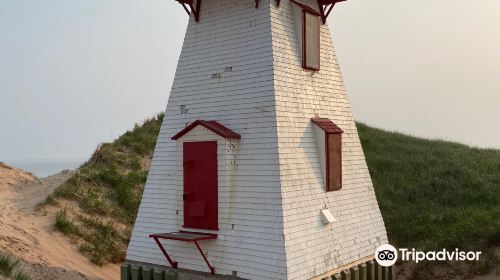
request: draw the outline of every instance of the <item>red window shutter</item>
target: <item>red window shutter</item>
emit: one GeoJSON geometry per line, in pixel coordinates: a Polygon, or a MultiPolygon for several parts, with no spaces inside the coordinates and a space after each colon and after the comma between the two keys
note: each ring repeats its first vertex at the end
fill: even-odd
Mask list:
{"type": "Polygon", "coordinates": [[[340,132],[335,134],[326,134],[326,154],[327,164],[326,162],[327,170],[327,185],[326,187],[327,191],[336,191],[342,189],[342,145],[341,136],[340,132]]]}
{"type": "Polygon", "coordinates": [[[326,187],[325,186],[326,191],[334,191],[342,189],[342,134],[344,131],[338,126],[330,120],[326,118],[321,118],[317,117],[312,119],[312,122],[324,132],[324,147],[322,141],[319,145],[324,148],[324,164],[322,164],[323,170],[325,175],[326,187]]]}
{"type": "Polygon", "coordinates": [[[302,31],[303,32],[302,37],[303,43],[302,52],[302,56],[303,68],[313,70],[320,70],[320,24],[321,20],[320,16],[306,10],[303,10],[302,31]]]}
{"type": "Polygon", "coordinates": [[[218,230],[218,214],[217,159],[217,141],[208,141],[206,142],[187,142],[183,143],[183,163],[184,185],[183,201],[184,205],[184,227],[189,228],[201,229],[218,230]]]}

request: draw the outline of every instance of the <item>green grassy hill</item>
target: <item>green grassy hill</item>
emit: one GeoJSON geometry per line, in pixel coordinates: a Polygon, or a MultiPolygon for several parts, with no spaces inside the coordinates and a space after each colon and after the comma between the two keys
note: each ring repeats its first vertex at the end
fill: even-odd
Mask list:
{"type": "Polygon", "coordinates": [[[118,263],[124,260],[127,246],[131,236],[131,232],[139,206],[150,163],[163,117],[162,113],[140,124],[136,124],[133,130],[127,132],[112,143],[107,143],[100,145],[89,160],[78,169],[75,175],[62,185],[50,196],[42,207],[47,210],[53,210],[55,217],[55,229],[67,234],[75,242],[80,245],[80,250],[89,257],[91,261],[99,265],[109,262],[118,263]]]}
{"type": "MultiPolygon", "coordinates": [[[[493,249],[500,247],[500,150],[470,148],[464,145],[442,141],[422,139],[372,128],[358,123],[358,129],[376,193],[391,243],[398,247],[426,250],[455,249],[482,251],[481,262],[468,265],[451,262],[443,265],[461,275],[468,275],[487,272],[499,263],[493,249]]],[[[428,279],[437,266],[444,266],[435,262],[419,264],[416,270],[421,279],[428,279]]]]}
{"type": "MultiPolygon", "coordinates": [[[[372,128],[358,123],[358,128],[379,203],[386,225],[390,241],[394,246],[431,250],[443,248],[484,251],[481,262],[468,265],[449,263],[444,264],[446,271],[464,275],[487,272],[499,263],[492,249],[500,247],[500,151],[477,149],[454,143],[421,139],[372,128]]],[[[48,199],[49,207],[56,209],[56,229],[66,233],[80,245],[81,250],[95,263],[118,262],[123,259],[139,204],[148,169],[163,115],[161,114],[129,131],[114,142],[100,146],[89,161],[82,166],[74,176],[48,199]]],[[[443,271],[443,264],[422,263],[412,269],[414,278],[431,279],[437,270],[443,271]]]]}

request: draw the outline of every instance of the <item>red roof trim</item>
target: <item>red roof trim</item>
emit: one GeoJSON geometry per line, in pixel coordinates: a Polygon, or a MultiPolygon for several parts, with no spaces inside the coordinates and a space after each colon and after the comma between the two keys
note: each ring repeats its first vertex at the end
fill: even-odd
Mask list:
{"type": "Polygon", "coordinates": [[[311,121],[323,130],[328,134],[336,134],[343,133],[344,131],[329,119],[327,118],[312,118],[311,121]]]}
{"type": "Polygon", "coordinates": [[[194,128],[199,125],[201,125],[215,133],[225,138],[237,139],[241,139],[241,136],[237,133],[222,125],[216,121],[197,120],[192,123],[183,129],[171,138],[172,140],[176,140],[178,139],[187,133],[194,128]]]}

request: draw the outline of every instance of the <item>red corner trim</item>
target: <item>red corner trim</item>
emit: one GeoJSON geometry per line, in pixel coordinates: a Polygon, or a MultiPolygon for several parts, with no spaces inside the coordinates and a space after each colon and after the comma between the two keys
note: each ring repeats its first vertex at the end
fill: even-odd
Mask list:
{"type": "Polygon", "coordinates": [[[311,121],[323,130],[328,134],[337,134],[345,132],[338,126],[329,119],[327,118],[312,118],[311,121]]]}
{"type": "Polygon", "coordinates": [[[174,140],[178,139],[187,133],[194,128],[199,125],[201,125],[215,133],[225,138],[236,139],[241,139],[241,136],[237,133],[224,126],[216,121],[212,121],[196,120],[185,128],[176,134],[170,139],[174,140]]]}

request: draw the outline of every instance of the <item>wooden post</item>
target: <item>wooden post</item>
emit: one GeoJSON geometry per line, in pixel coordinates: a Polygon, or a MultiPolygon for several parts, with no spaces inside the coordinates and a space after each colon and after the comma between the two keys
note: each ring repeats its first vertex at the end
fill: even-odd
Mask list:
{"type": "Polygon", "coordinates": [[[347,270],[345,270],[341,272],[341,280],[350,280],[350,272],[347,270]]]}
{"type": "Polygon", "coordinates": [[[355,266],[350,268],[351,280],[360,280],[360,275],[359,270],[357,266],[355,266]]]}
{"type": "Polygon", "coordinates": [[[154,268],[144,267],[142,269],[142,279],[145,280],[153,280],[153,269],[154,268]]]}
{"type": "Polygon", "coordinates": [[[360,280],[367,280],[367,265],[364,263],[358,265],[360,280]]]}
{"type": "Polygon", "coordinates": [[[163,270],[159,270],[155,269],[154,272],[154,280],[165,280],[165,271],[163,270]]]}
{"type": "Polygon", "coordinates": [[[332,275],[331,279],[334,280],[341,280],[342,278],[340,274],[338,273],[333,275],[332,275]]]}
{"type": "Polygon", "coordinates": [[[165,280],[176,280],[178,279],[178,275],[177,272],[171,271],[166,271],[165,274],[165,280]]]}
{"type": "Polygon", "coordinates": [[[367,261],[367,280],[376,280],[375,275],[375,264],[373,260],[369,260],[371,261],[367,261]]]}
{"type": "Polygon", "coordinates": [[[391,266],[389,268],[389,280],[393,280],[396,279],[395,274],[395,265],[391,266]]]}
{"type": "Polygon", "coordinates": [[[130,269],[130,265],[128,264],[122,264],[120,270],[121,276],[121,280],[131,280],[130,269]]]}
{"type": "Polygon", "coordinates": [[[131,279],[134,280],[140,280],[142,272],[142,267],[134,265],[132,265],[131,268],[131,279]]]}
{"type": "Polygon", "coordinates": [[[378,280],[384,280],[383,275],[383,271],[382,266],[381,266],[377,263],[375,263],[375,269],[376,275],[375,279],[378,280]]]}

